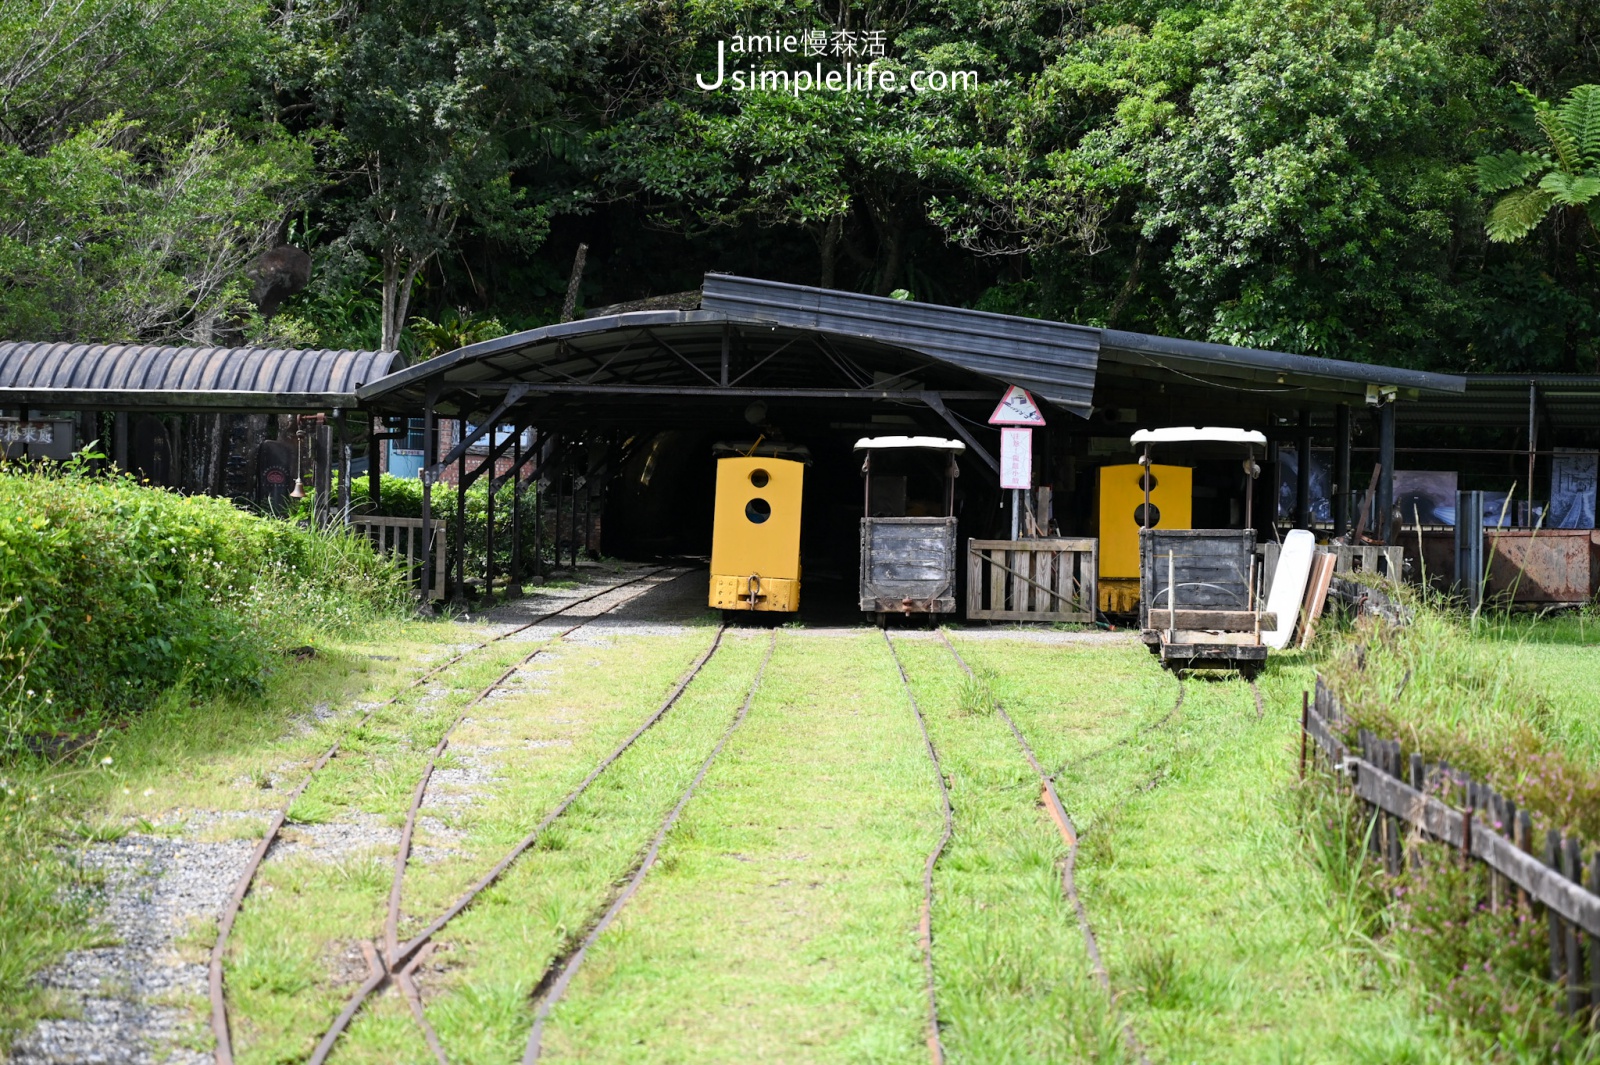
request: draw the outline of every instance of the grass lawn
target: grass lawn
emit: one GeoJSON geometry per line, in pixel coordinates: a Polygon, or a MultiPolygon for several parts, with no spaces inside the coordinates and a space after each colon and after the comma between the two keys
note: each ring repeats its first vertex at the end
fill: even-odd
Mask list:
{"type": "Polygon", "coordinates": [[[1537,685],[1548,699],[1545,705],[1525,708],[1540,731],[1569,754],[1582,760],[1593,770],[1600,770],[1600,714],[1595,713],[1595,695],[1600,686],[1600,619],[1586,612],[1539,618],[1489,619],[1480,624],[1478,639],[1490,652],[1504,657],[1503,667],[1508,671],[1537,679],[1537,685]]]}
{"type": "MultiPolygon", "coordinates": [[[[1363,925],[1333,903],[1329,886],[1303,842],[1293,799],[1301,689],[1311,677],[1296,655],[1279,656],[1261,681],[1264,711],[1259,718],[1249,688],[1239,680],[1198,677],[1185,681],[1183,705],[1169,718],[1178,687],[1140,646],[1059,648],[969,640],[955,640],[974,669],[994,675],[994,687],[1046,765],[1068,765],[1057,779],[1058,792],[1081,833],[1078,879],[1114,988],[1153,1062],[1419,1061],[1429,1028],[1368,945],[1363,925]]],[[[943,731],[958,715],[948,695],[926,701],[943,731]]],[[[995,834],[965,843],[988,852],[1002,847],[1005,836],[995,834]]],[[[1063,1055],[1013,1053],[1004,1060],[1063,1060],[1063,1055]]],[[[963,758],[961,745],[946,744],[948,761],[963,758]]],[[[1018,791],[1031,802],[1038,790],[1019,781],[1018,791]]],[[[987,1048],[962,1060],[992,1060],[987,1048]]],[[[958,813],[957,840],[967,827],[958,813]]]]}
{"type": "MultiPolygon", "coordinates": [[[[955,813],[955,833],[936,871],[933,934],[938,1003],[951,1062],[1126,1062],[1125,1019],[1155,1062],[1430,1061],[1444,1042],[1372,939],[1369,915],[1341,899],[1305,838],[1295,776],[1300,691],[1312,677],[1308,658],[1283,654],[1262,678],[1262,713],[1242,681],[1192,678],[1182,688],[1138,644],[1060,644],[952,633],[980,679],[970,681],[931,633],[896,634],[895,642],[942,757],[955,813]],[[1113,983],[1114,1000],[1095,983],[1073,911],[1060,894],[1063,843],[1040,803],[1039,784],[987,696],[1001,698],[1050,771],[1082,837],[1077,877],[1113,983]]],[[[685,810],[642,889],[600,939],[546,1028],[546,1058],[587,1061],[926,1061],[919,919],[922,865],[941,828],[939,794],[888,645],[875,629],[840,633],[783,630],[754,707],[685,810]]],[[[482,651],[374,716],[308,791],[238,921],[227,967],[237,1055],[243,1063],[301,1060],[366,971],[359,943],[381,938],[394,842],[416,777],[439,734],[483,686],[539,644],[507,640],[482,651]]],[[[600,913],[741,703],[770,634],[735,628],[680,701],[477,904],[446,929],[416,979],[452,1062],[501,1062],[521,1055],[539,979],[600,913]]],[[[708,628],[671,635],[584,636],[549,644],[512,689],[468,710],[430,790],[404,892],[404,939],[482,874],[653,709],[713,636],[708,628]]],[[[249,839],[308,759],[421,668],[418,661],[480,636],[472,627],[399,622],[371,638],[280,669],[265,705],[238,708],[162,706],[110,742],[114,764],[76,783],[70,824],[90,839],[131,831],[249,839]]],[[[399,994],[375,997],[340,1042],[336,1062],[427,1061],[426,1047],[399,994]]],[[[211,931],[195,927],[182,949],[203,958],[211,931]]],[[[204,1049],[204,1002],[194,1000],[195,1045],[204,1049]]]]}
{"type": "MultiPolygon", "coordinates": [[[[781,635],[764,685],[751,710],[667,842],[661,863],[596,948],[552,1017],[546,1039],[547,1057],[587,1061],[804,1061],[907,1062],[924,1060],[920,955],[916,938],[922,862],[940,826],[937,792],[909,709],[881,637],[871,631],[836,637],[781,635]]],[[[737,708],[742,692],[730,691],[720,707],[724,720],[737,708]]]]}

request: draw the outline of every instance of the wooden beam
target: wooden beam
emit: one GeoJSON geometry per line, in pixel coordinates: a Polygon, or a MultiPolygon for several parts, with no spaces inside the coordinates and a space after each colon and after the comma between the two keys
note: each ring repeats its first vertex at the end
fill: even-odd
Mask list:
{"type": "MultiPolygon", "coordinates": [[[[1150,609],[1148,628],[1159,629],[1214,630],[1228,632],[1248,632],[1255,631],[1258,616],[1255,612],[1246,610],[1188,610],[1179,607],[1175,625],[1171,619],[1171,611],[1164,609],[1150,609]]],[[[1264,629],[1275,629],[1277,625],[1277,614],[1269,612],[1259,614],[1260,627],[1264,629]]]]}

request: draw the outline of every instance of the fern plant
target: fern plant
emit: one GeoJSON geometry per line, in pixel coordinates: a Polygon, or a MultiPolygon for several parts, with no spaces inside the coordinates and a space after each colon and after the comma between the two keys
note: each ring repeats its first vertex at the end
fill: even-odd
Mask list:
{"type": "Polygon", "coordinates": [[[1547,150],[1535,152],[1512,150],[1481,156],[1477,159],[1478,183],[1485,193],[1505,193],[1492,207],[1485,229],[1491,241],[1511,243],[1529,234],[1552,210],[1584,215],[1593,231],[1600,235],[1600,85],[1576,86],[1558,106],[1523,91],[1534,106],[1534,118],[1548,143],[1547,150]]]}
{"type": "Polygon", "coordinates": [[[477,319],[471,312],[464,309],[449,309],[444,312],[437,323],[419,315],[412,318],[412,332],[419,359],[428,359],[440,354],[484,340],[496,338],[506,333],[505,327],[495,318],[477,319]]]}

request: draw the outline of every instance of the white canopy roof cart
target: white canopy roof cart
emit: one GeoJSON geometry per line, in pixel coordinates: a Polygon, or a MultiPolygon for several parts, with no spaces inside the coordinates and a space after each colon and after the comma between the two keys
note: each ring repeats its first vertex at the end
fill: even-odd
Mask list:
{"type": "Polygon", "coordinates": [[[960,475],[956,457],[967,448],[961,441],[928,436],[885,436],[858,439],[853,450],[864,452],[859,609],[875,614],[880,624],[886,624],[889,613],[934,615],[956,611],[957,519],[955,515],[955,478],[960,475]]]}
{"type": "MultiPolygon", "coordinates": [[[[1168,669],[1234,668],[1247,678],[1259,671],[1269,650],[1262,640],[1262,630],[1276,628],[1276,617],[1264,614],[1257,588],[1255,541],[1247,482],[1244,529],[1167,530],[1151,527],[1148,503],[1150,480],[1144,479],[1147,506],[1141,511],[1140,558],[1142,640],[1168,669]]],[[[1130,440],[1142,449],[1139,464],[1149,469],[1153,446],[1219,444],[1242,450],[1244,471],[1250,482],[1260,473],[1255,447],[1266,447],[1266,437],[1258,431],[1222,427],[1141,429],[1130,440]]]]}

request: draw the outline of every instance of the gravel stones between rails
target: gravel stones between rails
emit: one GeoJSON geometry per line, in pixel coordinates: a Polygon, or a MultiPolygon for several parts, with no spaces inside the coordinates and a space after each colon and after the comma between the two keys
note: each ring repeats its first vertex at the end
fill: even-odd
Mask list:
{"type": "Polygon", "coordinates": [[[16,1044],[10,1060],[18,1065],[72,1062],[143,1065],[159,1062],[201,1065],[212,1060],[209,1053],[193,1051],[186,1045],[203,1027],[178,1000],[205,997],[207,969],[203,958],[184,959],[177,944],[218,912],[253,850],[253,839],[205,843],[131,834],[120,840],[74,850],[81,865],[104,874],[102,915],[115,944],[73,952],[41,975],[40,983],[77,1001],[80,1016],[43,1021],[16,1044]]]}
{"type": "MultiPolygon", "coordinates": [[[[37,984],[61,995],[67,1016],[45,1020],[16,1042],[9,1060],[14,1065],[93,1063],[100,1065],[203,1065],[212,1061],[209,1051],[193,1049],[210,1041],[201,1018],[187,1004],[206,997],[207,965],[196,953],[186,958],[181,943],[215,921],[257,842],[250,838],[208,842],[194,838],[222,823],[243,820],[264,823],[269,811],[192,811],[170,825],[156,821],[157,828],[182,832],[180,837],[131,833],[116,841],[75,846],[69,852],[83,868],[101,873],[99,916],[106,926],[108,945],[75,951],[39,974],[37,984]]],[[[323,824],[291,824],[267,857],[270,864],[301,857],[320,862],[339,862],[364,853],[388,853],[397,845],[398,829],[369,814],[323,824]]],[[[492,768],[461,749],[457,768],[437,771],[446,787],[429,806],[455,808],[473,801],[477,791],[497,779],[492,768]]],[[[339,713],[323,701],[290,722],[289,737],[307,735],[339,713]]],[[[415,663],[423,669],[478,646],[472,642],[442,646],[415,663]]],[[[542,682],[553,670],[539,669],[517,678],[515,695],[546,690],[542,682]]],[[[426,864],[457,855],[452,847],[417,847],[413,860],[426,864]]],[[[432,816],[424,820],[436,842],[455,843],[460,835],[432,816]]],[[[415,711],[427,712],[450,689],[437,683],[425,689],[415,711]]],[[[558,622],[554,619],[511,637],[514,641],[548,639],[558,622]]],[[[269,778],[275,789],[303,770],[298,763],[277,768],[269,778]]],[[[637,626],[621,626],[592,642],[605,644],[619,635],[642,634],[637,626]]],[[[551,596],[525,612],[531,614],[558,608],[564,596],[551,596]]],[[[494,636],[523,620],[509,615],[490,627],[494,636]]],[[[595,601],[593,615],[604,614],[608,594],[595,601]]],[[[572,590],[571,599],[594,593],[591,587],[572,590]]],[[[363,703],[352,708],[359,713],[371,708],[363,703]]]]}

